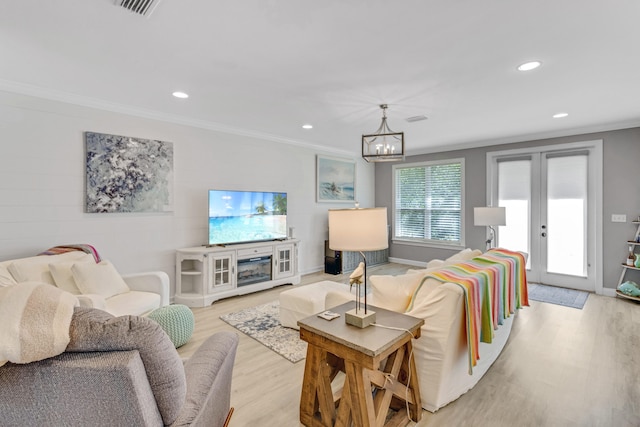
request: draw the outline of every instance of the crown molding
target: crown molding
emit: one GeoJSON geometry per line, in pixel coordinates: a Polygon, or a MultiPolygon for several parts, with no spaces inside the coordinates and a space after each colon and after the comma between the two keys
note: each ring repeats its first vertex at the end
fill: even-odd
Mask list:
{"type": "Polygon", "coordinates": [[[195,119],[183,116],[165,113],[153,110],[144,109],[111,102],[100,99],[78,95],[63,91],[12,81],[0,79],[0,90],[13,93],[90,108],[149,119],[234,135],[247,137],[314,150],[339,154],[343,155],[354,156],[354,153],[343,150],[335,149],[315,144],[308,141],[296,140],[271,134],[240,128],[225,125],[215,122],[195,119]]]}
{"type": "Polygon", "coordinates": [[[541,141],[546,139],[566,137],[584,135],[594,133],[620,130],[638,127],[640,127],[640,119],[634,119],[625,121],[572,128],[546,132],[534,133],[503,137],[478,141],[448,144],[407,152],[406,156],[411,156],[429,154],[452,151],[485,147],[523,142],[541,141]]]}

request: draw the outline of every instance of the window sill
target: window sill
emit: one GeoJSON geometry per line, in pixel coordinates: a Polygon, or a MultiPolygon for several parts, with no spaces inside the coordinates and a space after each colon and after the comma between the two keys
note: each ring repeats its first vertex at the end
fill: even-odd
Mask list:
{"type": "Polygon", "coordinates": [[[410,240],[406,240],[395,238],[391,240],[393,244],[411,246],[425,247],[443,249],[458,250],[465,249],[465,245],[464,242],[457,243],[453,244],[441,243],[420,241],[410,240]]]}

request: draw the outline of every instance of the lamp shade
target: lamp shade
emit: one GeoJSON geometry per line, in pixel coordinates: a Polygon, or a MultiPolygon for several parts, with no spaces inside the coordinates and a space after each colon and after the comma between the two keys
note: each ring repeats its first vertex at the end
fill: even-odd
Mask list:
{"type": "Polygon", "coordinates": [[[388,247],[387,207],[383,208],[345,209],[331,209],[328,213],[329,235],[329,246],[331,250],[346,251],[372,251],[384,249],[388,247]]]}
{"type": "Polygon", "coordinates": [[[487,226],[506,225],[506,209],[503,207],[474,207],[474,225],[479,226],[487,226]]]}

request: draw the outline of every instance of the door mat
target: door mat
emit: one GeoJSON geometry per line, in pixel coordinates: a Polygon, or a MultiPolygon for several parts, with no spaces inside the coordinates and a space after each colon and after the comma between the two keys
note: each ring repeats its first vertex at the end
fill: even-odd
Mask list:
{"type": "Polygon", "coordinates": [[[297,362],[304,359],[306,355],[307,343],[299,338],[299,331],[291,328],[284,327],[280,324],[279,317],[279,300],[220,316],[220,319],[247,335],[256,340],[265,346],[293,363],[297,362]]]}
{"type": "Polygon", "coordinates": [[[588,292],[545,285],[542,284],[528,283],[528,297],[533,300],[543,302],[570,307],[578,309],[582,309],[588,298],[589,294],[588,292]]]}

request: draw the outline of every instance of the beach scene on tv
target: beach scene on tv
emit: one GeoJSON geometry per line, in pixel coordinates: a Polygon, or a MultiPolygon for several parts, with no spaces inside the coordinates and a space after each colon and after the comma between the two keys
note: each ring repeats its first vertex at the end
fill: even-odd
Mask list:
{"type": "Polygon", "coordinates": [[[225,244],[283,239],[287,238],[287,194],[274,192],[223,191],[217,190],[209,190],[209,245],[225,244]]]}

